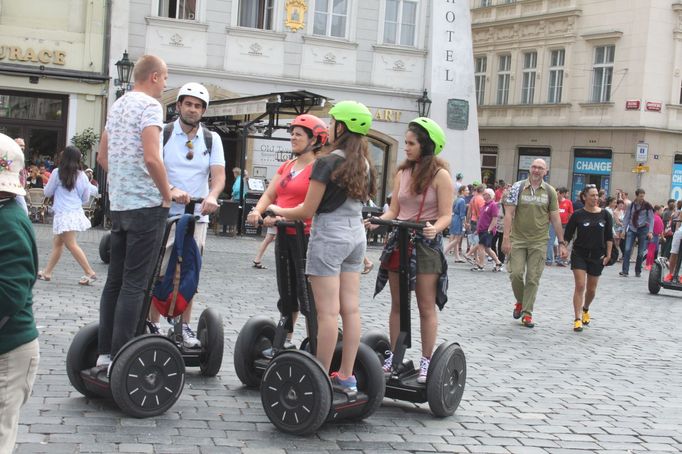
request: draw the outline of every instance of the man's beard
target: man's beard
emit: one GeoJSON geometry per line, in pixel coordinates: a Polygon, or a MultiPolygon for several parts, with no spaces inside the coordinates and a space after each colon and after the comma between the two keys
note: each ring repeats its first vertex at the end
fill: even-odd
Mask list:
{"type": "Polygon", "coordinates": [[[200,120],[199,118],[196,122],[194,122],[192,123],[188,121],[187,120],[183,115],[179,115],[179,118],[181,122],[188,126],[195,127],[199,124],[200,120]]]}

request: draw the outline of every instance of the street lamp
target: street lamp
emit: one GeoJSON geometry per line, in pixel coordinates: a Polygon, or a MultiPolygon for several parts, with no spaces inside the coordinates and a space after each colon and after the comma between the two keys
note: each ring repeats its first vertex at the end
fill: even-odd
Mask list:
{"type": "Polygon", "coordinates": [[[118,75],[118,79],[115,79],[114,84],[118,88],[116,92],[116,97],[119,98],[128,90],[130,89],[130,81],[134,64],[129,58],[127,50],[123,52],[123,57],[118,61],[114,64],[117,68],[118,75]]]}
{"type": "Polygon", "coordinates": [[[420,117],[428,117],[430,112],[432,101],[428,96],[427,89],[424,89],[422,96],[417,99],[418,108],[418,112],[420,117]]]}

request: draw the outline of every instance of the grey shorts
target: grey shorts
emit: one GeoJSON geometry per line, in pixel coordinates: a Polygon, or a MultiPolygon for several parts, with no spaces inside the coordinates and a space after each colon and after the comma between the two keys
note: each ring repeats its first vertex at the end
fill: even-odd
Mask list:
{"type": "Polygon", "coordinates": [[[327,213],[323,215],[317,215],[313,220],[307,255],[306,274],[312,276],[335,276],[343,272],[361,272],[364,267],[363,262],[366,250],[366,234],[361,216],[352,218],[345,216],[334,216],[334,213],[327,213]]]}

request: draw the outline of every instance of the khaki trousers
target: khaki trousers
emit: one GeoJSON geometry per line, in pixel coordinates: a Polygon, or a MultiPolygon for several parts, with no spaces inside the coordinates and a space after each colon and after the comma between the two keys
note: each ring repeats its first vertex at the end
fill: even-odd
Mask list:
{"type": "Polygon", "coordinates": [[[15,444],[18,426],[20,408],[28,400],[35,378],[39,361],[39,347],[38,340],[36,339],[0,356],[0,453],[4,454],[12,452],[15,444]]]}
{"type": "Polygon", "coordinates": [[[545,266],[546,252],[547,245],[544,241],[537,245],[520,245],[512,244],[512,247],[509,259],[509,269],[512,288],[516,301],[522,303],[522,315],[532,315],[535,300],[541,276],[545,266]]]}

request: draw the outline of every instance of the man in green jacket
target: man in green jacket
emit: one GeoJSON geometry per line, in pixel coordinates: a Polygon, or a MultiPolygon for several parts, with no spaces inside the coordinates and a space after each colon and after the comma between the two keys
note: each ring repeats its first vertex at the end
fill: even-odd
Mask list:
{"type": "Polygon", "coordinates": [[[11,453],[14,447],[18,427],[20,407],[26,402],[31,392],[39,361],[38,333],[32,312],[32,291],[38,268],[38,255],[33,228],[27,215],[15,198],[26,194],[20,180],[19,175],[24,166],[24,157],[18,144],[6,135],[0,133],[0,453],[11,453]]]}

